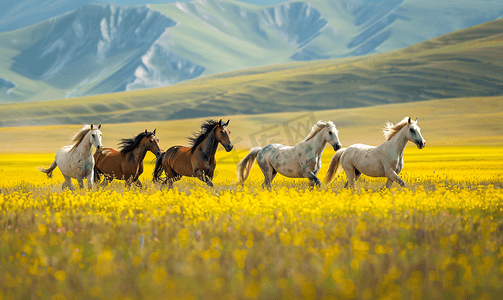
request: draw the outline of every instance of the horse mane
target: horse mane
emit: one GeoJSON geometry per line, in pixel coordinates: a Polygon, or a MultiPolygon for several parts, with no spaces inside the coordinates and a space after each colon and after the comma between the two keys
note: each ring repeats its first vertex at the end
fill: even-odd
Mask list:
{"type": "Polygon", "coordinates": [[[201,128],[199,132],[197,133],[193,133],[193,136],[189,137],[188,138],[190,142],[191,147],[190,152],[194,152],[198,145],[202,143],[206,138],[219,123],[219,122],[214,120],[208,119],[202,125],[201,123],[201,128]]]}
{"type": "Polygon", "coordinates": [[[151,132],[142,132],[135,137],[127,139],[122,139],[120,143],[119,144],[119,148],[121,153],[125,154],[132,151],[137,148],[140,144],[143,138],[152,136],[155,133],[151,132]]]}
{"type": "Polygon", "coordinates": [[[409,117],[406,117],[396,124],[390,123],[392,122],[387,121],[383,130],[384,135],[387,141],[388,140],[389,140],[398,132],[409,123],[408,122],[409,117]]]}
{"type": "Polygon", "coordinates": [[[76,134],[74,136],[72,139],[72,143],[74,143],[74,144],[70,150],[70,152],[77,148],[80,144],[84,138],[91,129],[90,125],[89,124],[85,124],[83,128],[76,134]]]}
{"type": "Polygon", "coordinates": [[[331,121],[323,121],[319,120],[312,128],[311,132],[310,132],[302,142],[303,142],[307,141],[311,139],[320,131],[326,127],[330,126],[334,126],[334,123],[331,121]]]}

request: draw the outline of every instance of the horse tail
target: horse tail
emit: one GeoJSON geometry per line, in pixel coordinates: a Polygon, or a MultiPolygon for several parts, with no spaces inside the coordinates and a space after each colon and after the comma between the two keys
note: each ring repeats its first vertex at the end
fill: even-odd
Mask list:
{"type": "Polygon", "coordinates": [[[340,159],[346,148],[337,151],[330,161],[329,167],[326,175],[324,179],[324,184],[328,184],[333,181],[334,174],[334,172],[336,176],[342,169],[340,163],[340,159]]]}
{"type": "Polygon", "coordinates": [[[57,166],[56,160],[54,160],[50,167],[46,169],[39,167],[39,171],[40,171],[47,174],[48,178],[52,178],[52,173],[53,171],[57,166]]]}
{"type": "Polygon", "coordinates": [[[259,147],[255,147],[250,150],[250,151],[237,165],[237,178],[238,184],[243,184],[244,182],[247,178],[258,154],[258,152],[263,148],[259,147]]]}
{"type": "Polygon", "coordinates": [[[158,182],[160,179],[160,177],[162,174],[163,169],[162,162],[164,158],[164,155],[168,152],[164,152],[160,154],[160,155],[156,157],[156,161],[153,174],[153,182],[158,182]]]}

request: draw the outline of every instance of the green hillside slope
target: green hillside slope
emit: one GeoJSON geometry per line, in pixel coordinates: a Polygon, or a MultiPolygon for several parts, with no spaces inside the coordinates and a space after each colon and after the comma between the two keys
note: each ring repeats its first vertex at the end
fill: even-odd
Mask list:
{"type": "Polygon", "coordinates": [[[503,94],[503,61],[500,56],[503,43],[503,18],[453,33],[389,53],[352,58],[269,66],[219,74],[185,82],[170,87],[78,98],[22,104],[0,105],[0,119],[3,126],[37,125],[44,124],[80,124],[86,122],[99,122],[118,123],[138,121],[180,119],[220,115],[253,114],[277,112],[336,109],[447,98],[494,96],[503,94]]]}

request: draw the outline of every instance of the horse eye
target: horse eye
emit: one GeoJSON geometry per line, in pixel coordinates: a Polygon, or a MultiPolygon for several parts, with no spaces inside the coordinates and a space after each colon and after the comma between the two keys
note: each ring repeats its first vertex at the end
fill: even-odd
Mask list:
{"type": "Polygon", "coordinates": [[[410,133],[415,134],[415,131],[412,129],[410,129],[410,133]]]}
{"type": "Polygon", "coordinates": [[[329,135],[332,135],[332,133],[333,132],[329,131],[329,135]]]}
{"type": "Polygon", "coordinates": [[[92,134],[93,139],[95,136],[95,134],[92,134]]]}

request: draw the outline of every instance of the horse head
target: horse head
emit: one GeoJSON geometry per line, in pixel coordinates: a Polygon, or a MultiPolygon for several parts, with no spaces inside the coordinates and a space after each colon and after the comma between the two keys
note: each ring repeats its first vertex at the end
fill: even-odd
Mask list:
{"type": "Polygon", "coordinates": [[[229,152],[233,149],[233,146],[230,140],[230,132],[227,127],[230,121],[229,119],[226,124],[224,121],[223,123],[222,119],[220,119],[217,125],[214,130],[215,130],[215,137],[219,143],[220,142],[223,145],[226,151],[229,152]]]}
{"type": "Polygon", "coordinates": [[[328,121],[323,134],[326,141],[333,147],[334,151],[336,151],[342,148],[342,146],[339,140],[338,135],[338,130],[337,130],[335,125],[332,121],[328,121]]]}
{"type": "Polygon", "coordinates": [[[148,132],[146,128],[145,131],[145,136],[141,142],[147,150],[151,151],[157,158],[161,153],[161,149],[159,145],[159,139],[155,136],[156,130],[155,128],[153,132],[148,132]]]}
{"type": "Polygon", "coordinates": [[[91,122],[90,129],[88,135],[89,135],[90,143],[96,147],[97,151],[99,151],[103,148],[102,141],[102,134],[100,130],[102,125],[101,126],[101,122],[96,128],[91,122]]]}
{"type": "Polygon", "coordinates": [[[420,130],[419,126],[417,124],[417,117],[415,121],[412,121],[410,117],[409,116],[406,132],[406,138],[410,141],[414,143],[419,149],[423,149],[426,145],[426,142],[422,136],[420,130]]]}

